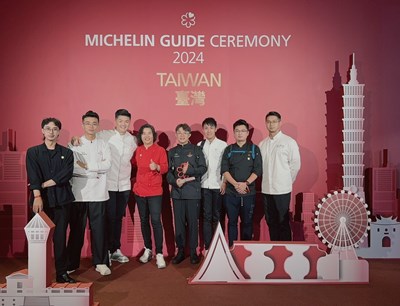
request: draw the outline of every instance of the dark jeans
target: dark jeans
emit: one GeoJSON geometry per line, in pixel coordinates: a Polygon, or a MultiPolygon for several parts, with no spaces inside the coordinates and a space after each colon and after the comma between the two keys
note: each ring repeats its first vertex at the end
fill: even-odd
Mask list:
{"type": "Polygon", "coordinates": [[[74,270],[79,268],[81,251],[84,243],[84,238],[87,221],[89,218],[89,222],[91,237],[91,243],[92,259],[93,265],[102,264],[108,264],[109,262],[105,238],[105,210],[106,202],[74,202],[71,208],[70,229],[70,233],[67,246],[68,260],[68,270],[74,270]]]}
{"type": "Polygon", "coordinates": [[[240,240],[251,240],[253,235],[253,215],[255,203],[255,195],[252,195],[240,197],[234,195],[226,194],[224,196],[224,203],[225,209],[227,213],[228,219],[228,234],[229,244],[230,248],[233,244],[233,241],[237,240],[238,236],[238,219],[240,214],[241,225],[240,240]]]}
{"type": "Polygon", "coordinates": [[[135,195],[136,200],[140,218],[142,235],[144,240],[145,247],[151,250],[152,248],[151,232],[149,220],[149,215],[151,219],[151,223],[153,231],[157,254],[162,253],[163,243],[163,228],[161,220],[162,200],[162,196],[156,196],[142,197],[135,195]]]}
{"type": "Polygon", "coordinates": [[[263,194],[264,206],[265,217],[269,228],[269,232],[271,241],[292,241],[292,235],[290,226],[289,209],[290,201],[291,197],[291,193],[286,194],[276,195],[263,194]]]}
{"type": "Polygon", "coordinates": [[[108,250],[112,253],[121,248],[121,242],[122,220],[125,215],[127,205],[131,190],[116,192],[118,191],[109,191],[109,199],[106,204],[107,226],[107,233],[106,231],[108,246],[108,250]]]}
{"type": "Polygon", "coordinates": [[[53,237],[54,258],[55,260],[56,275],[59,276],[67,272],[67,249],[66,245],[67,229],[69,224],[70,216],[70,211],[73,204],[69,203],[69,204],[53,207],[55,208],[46,207],[45,210],[46,213],[53,222],[55,226],[53,237]]]}
{"type": "Polygon", "coordinates": [[[220,216],[221,206],[222,197],[219,189],[208,189],[202,188],[203,217],[203,230],[205,249],[208,250],[214,233],[217,226],[220,220],[220,216]]]}
{"type": "Polygon", "coordinates": [[[190,250],[191,254],[194,254],[198,245],[198,229],[199,207],[200,200],[194,199],[173,199],[173,205],[175,228],[175,239],[177,247],[179,251],[184,251],[186,242],[186,221],[189,229],[189,242],[190,250]]]}

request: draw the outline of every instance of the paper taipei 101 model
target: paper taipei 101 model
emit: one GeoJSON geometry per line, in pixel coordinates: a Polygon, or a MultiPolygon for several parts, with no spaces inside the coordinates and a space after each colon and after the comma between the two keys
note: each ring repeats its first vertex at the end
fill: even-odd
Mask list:
{"type": "MultiPolygon", "coordinates": [[[[357,255],[364,258],[400,258],[400,222],[398,222],[396,217],[389,217],[397,214],[396,204],[396,178],[394,169],[386,168],[376,168],[372,170],[372,176],[371,180],[373,185],[372,192],[378,194],[372,197],[372,212],[375,216],[381,214],[387,217],[377,217],[375,221],[371,222],[370,243],[369,248],[366,241],[355,248],[357,255]]],[[[355,56],[353,53],[352,66],[350,72],[350,80],[347,84],[343,84],[344,91],[343,100],[343,121],[344,125],[343,134],[343,157],[344,161],[343,166],[344,173],[343,178],[344,189],[354,192],[364,198],[364,180],[363,147],[364,143],[363,138],[364,131],[363,126],[363,114],[364,108],[363,104],[364,96],[363,94],[364,84],[359,84],[357,77],[357,70],[355,64],[355,56]]]]}
{"type": "Polygon", "coordinates": [[[364,120],[364,108],[363,103],[364,97],[363,92],[364,88],[364,84],[359,84],[357,77],[357,70],[355,64],[355,55],[353,52],[352,61],[352,66],[350,70],[350,79],[348,84],[343,84],[344,93],[343,98],[343,167],[343,189],[351,191],[353,193],[357,193],[361,198],[365,198],[364,187],[364,164],[363,162],[364,152],[363,148],[364,144],[363,138],[364,132],[363,124],[364,120]]]}
{"type": "Polygon", "coordinates": [[[52,236],[55,225],[43,211],[35,215],[25,227],[25,232],[28,242],[28,269],[15,272],[6,277],[7,284],[0,284],[0,295],[1,305],[10,305],[23,306],[28,305],[53,306],[86,306],[99,305],[99,303],[93,303],[92,283],[79,283],[71,284],[51,283],[53,262],[51,248],[52,250],[52,236]]]}

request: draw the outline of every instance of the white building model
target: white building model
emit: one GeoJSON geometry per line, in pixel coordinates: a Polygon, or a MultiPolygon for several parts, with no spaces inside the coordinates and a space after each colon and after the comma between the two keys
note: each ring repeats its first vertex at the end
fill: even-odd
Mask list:
{"type": "Polygon", "coordinates": [[[364,153],[363,149],[364,145],[363,136],[364,132],[363,125],[364,119],[363,114],[364,108],[363,103],[364,97],[363,92],[364,88],[364,84],[359,84],[357,77],[357,70],[355,66],[355,56],[353,52],[352,61],[352,66],[350,70],[350,79],[348,84],[343,84],[344,93],[343,98],[343,150],[343,185],[344,190],[353,192],[358,194],[361,198],[365,198],[364,187],[364,165],[363,161],[364,153]]]}
{"type": "Polygon", "coordinates": [[[25,232],[28,242],[28,269],[15,272],[6,277],[6,284],[0,284],[0,305],[28,306],[32,305],[49,306],[83,306],[100,305],[97,303],[93,303],[93,294],[91,289],[92,283],[77,283],[73,284],[65,283],[51,283],[52,268],[53,262],[52,255],[52,236],[55,225],[45,213],[42,212],[35,215],[25,227],[25,232]]]}
{"type": "MultiPolygon", "coordinates": [[[[364,84],[359,84],[357,77],[357,70],[355,66],[355,56],[353,52],[352,61],[352,66],[350,70],[350,80],[347,84],[343,84],[344,91],[343,100],[343,121],[344,125],[343,134],[343,171],[344,169],[343,182],[344,190],[349,190],[357,194],[361,198],[365,198],[364,187],[364,169],[363,158],[364,154],[363,149],[364,144],[363,137],[364,132],[363,125],[364,120],[363,116],[364,108],[363,103],[364,97],[363,92],[364,88],[364,84]]],[[[369,247],[367,239],[355,250],[358,256],[365,258],[400,258],[400,222],[395,218],[378,217],[376,221],[371,222],[370,241],[369,247]]],[[[375,184],[380,183],[376,188],[381,188],[384,192],[375,196],[380,202],[376,201],[371,204],[376,206],[375,212],[380,212],[389,213],[391,208],[395,214],[395,173],[388,168],[383,168],[385,179],[381,180],[374,178],[375,184]]],[[[373,191],[377,194],[377,189],[373,191]]]]}
{"type": "Polygon", "coordinates": [[[377,221],[371,223],[370,240],[370,247],[361,247],[356,250],[358,256],[365,258],[400,258],[400,222],[397,221],[397,218],[390,217],[386,218],[382,217],[375,220],[377,221]]]}

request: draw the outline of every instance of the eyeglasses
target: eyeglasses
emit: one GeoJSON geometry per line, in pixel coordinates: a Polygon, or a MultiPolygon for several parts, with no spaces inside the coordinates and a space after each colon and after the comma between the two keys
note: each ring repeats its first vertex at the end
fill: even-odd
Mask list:
{"type": "Polygon", "coordinates": [[[249,131],[247,130],[234,130],[235,133],[246,133],[249,131]]]}
{"type": "Polygon", "coordinates": [[[280,120],[275,120],[271,121],[267,120],[266,123],[267,124],[276,124],[280,122],[280,120]]]}
{"type": "Polygon", "coordinates": [[[44,127],[43,130],[48,133],[52,132],[56,133],[60,131],[61,130],[57,127],[52,128],[48,127],[44,127]]]}
{"type": "Polygon", "coordinates": [[[183,132],[176,132],[177,135],[189,135],[190,133],[185,131],[183,132]]]}
{"type": "Polygon", "coordinates": [[[178,168],[177,166],[177,174],[180,179],[184,179],[190,177],[188,176],[184,173],[183,172],[183,166],[185,165],[181,164],[178,168]]]}

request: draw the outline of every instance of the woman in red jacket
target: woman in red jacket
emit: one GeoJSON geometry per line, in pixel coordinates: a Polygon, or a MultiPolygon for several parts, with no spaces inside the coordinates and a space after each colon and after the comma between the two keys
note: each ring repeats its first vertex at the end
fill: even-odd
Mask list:
{"type": "Polygon", "coordinates": [[[165,149],[155,143],[157,135],[153,126],[149,124],[145,124],[139,128],[138,137],[138,142],[139,146],[135,152],[133,162],[137,167],[136,181],[133,188],[140,216],[142,236],[143,236],[145,247],[144,254],[139,258],[140,262],[145,263],[149,262],[153,258],[152,247],[151,232],[149,218],[150,216],[156,248],[156,261],[157,267],[161,269],[166,267],[162,249],[163,245],[163,228],[161,220],[162,198],[162,175],[168,171],[168,163],[165,149]]]}

